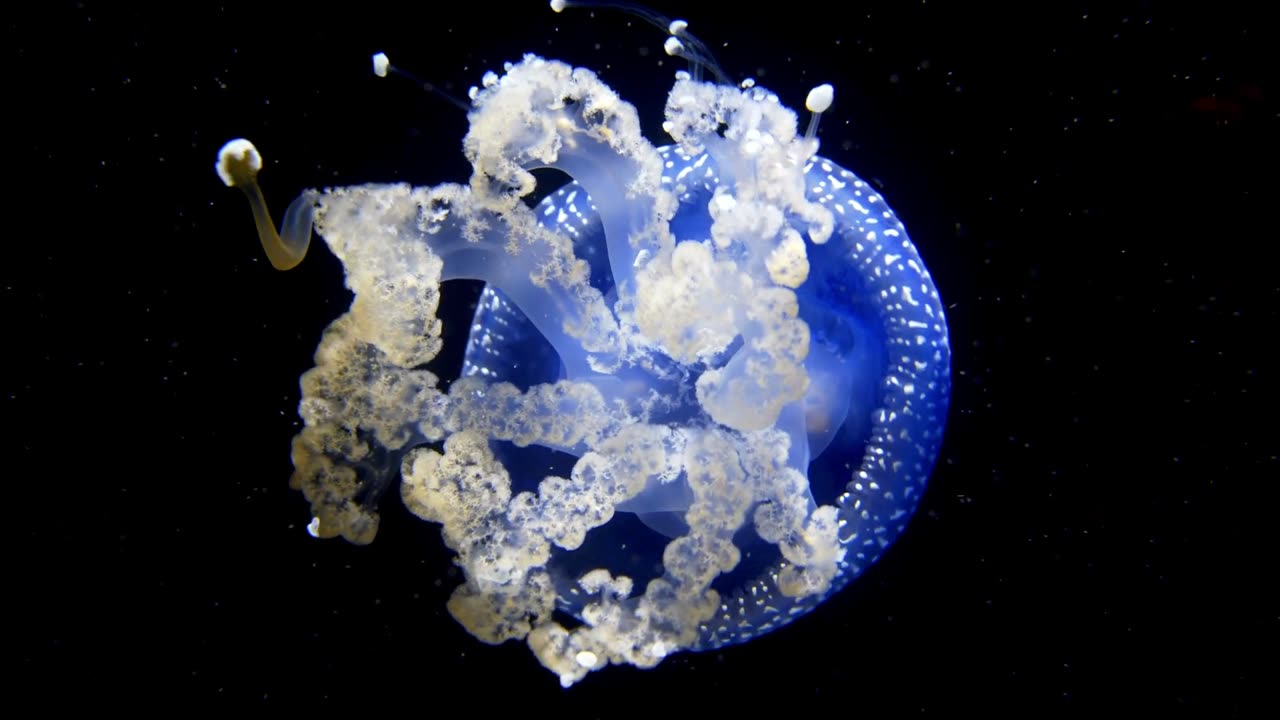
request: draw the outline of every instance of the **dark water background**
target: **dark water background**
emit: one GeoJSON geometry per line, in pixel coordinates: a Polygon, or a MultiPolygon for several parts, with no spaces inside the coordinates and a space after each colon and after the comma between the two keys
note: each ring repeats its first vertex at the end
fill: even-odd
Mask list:
{"type": "MultiPolygon", "coordinates": [[[[688,19],[733,77],[753,76],[795,107],[814,83],[835,83],[837,103],[822,125],[823,152],[876,184],[907,225],[947,304],[954,352],[952,413],[940,464],[909,531],[866,576],[803,620],[744,646],[672,657],[652,672],[612,667],[566,693],[521,645],[481,646],[443,608],[457,579],[435,529],[387,498],[379,540],[364,549],[307,537],[307,504],[287,487],[298,384],[323,327],[347,305],[338,263],[322,249],[294,273],[275,273],[261,257],[243,202],[211,170],[218,146],[235,135],[252,137],[269,161],[262,180],[277,214],[301,187],[401,180],[422,184],[465,180],[462,113],[407,84],[374,79],[367,58],[378,50],[456,94],[527,50],[593,68],[636,107],[654,139],[673,64],[661,55],[662,36],[619,15],[553,14],[539,1],[513,11],[501,3],[348,5],[339,10],[235,2],[178,7],[51,3],[9,11],[4,21],[7,251],[0,262],[0,299],[7,336],[0,392],[8,487],[7,660],[18,669],[10,695],[44,704],[187,710],[228,705],[362,704],[431,714],[456,706],[485,717],[542,709],[562,718],[714,710],[729,718],[776,705],[856,717],[957,714],[1090,715],[1115,707],[1163,716],[1247,717],[1271,714],[1280,605],[1269,581],[1276,567],[1276,281],[1277,27],[1232,2],[1180,11],[1162,3],[985,4],[889,1],[851,4],[852,20],[806,3],[767,18],[708,5],[658,6],[688,19]]],[[[454,319],[466,310],[466,292],[451,299],[454,319]]]]}

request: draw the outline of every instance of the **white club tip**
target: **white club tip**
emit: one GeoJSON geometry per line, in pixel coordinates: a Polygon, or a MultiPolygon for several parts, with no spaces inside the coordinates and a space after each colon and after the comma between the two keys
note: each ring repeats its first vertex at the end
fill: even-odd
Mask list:
{"type": "Polygon", "coordinates": [[[320,521],[318,517],[313,517],[311,521],[307,526],[307,531],[313,538],[319,538],[320,525],[320,521]]]}
{"type": "Polygon", "coordinates": [[[677,57],[683,57],[684,47],[682,42],[675,37],[672,36],[667,38],[664,44],[664,50],[668,56],[677,57]]]}
{"type": "Polygon", "coordinates": [[[215,168],[219,176],[228,187],[236,187],[253,178],[260,170],[262,166],[262,159],[255,146],[247,139],[239,138],[230,141],[223,145],[218,154],[218,158],[215,168]]]}
{"type": "Polygon", "coordinates": [[[557,13],[561,13],[567,6],[567,0],[551,0],[550,6],[553,11],[557,13]]]}
{"type": "Polygon", "coordinates": [[[677,19],[678,20],[673,20],[669,23],[668,30],[669,35],[674,36],[680,35],[687,30],[688,24],[686,21],[677,19]]]}
{"type": "Polygon", "coordinates": [[[834,93],[834,87],[830,84],[823,84],[814,88],[808,93],[805,104],[807,109],[811,112],[818,113],[822,113],[829,109],[833,101],[834,93]]]}
{"type": "Polygon", "coordinates": [[[390,64],[389,58],[385,53],[379,52],[372,56],[374,74],[379,77],[386,77],[390,64]]]}

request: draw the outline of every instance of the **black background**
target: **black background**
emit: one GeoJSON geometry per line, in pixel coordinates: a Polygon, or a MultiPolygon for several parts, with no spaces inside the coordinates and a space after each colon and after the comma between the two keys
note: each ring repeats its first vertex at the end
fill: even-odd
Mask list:
{"type": "MultiPolygon", "coordinates": [[[[377,80],[368,69],[375,50],[459,96],[486,71],[529,50],[592,68],[638,108],[649,137],[660,139],[661,107],[675,64],[661,54],[662,35],[617,13],[552,13],[543,3],[359,4],[328,10],[308,4],[197,3],[194,7],[51,3],[8,11],[4,23],[6,249],[0,262],[4,325],[3,444],[8,488],[7,657],[19,667],[10,695],[44,704],[189,708],[247,704],[352,703],[422,712],[546,711],[563,718],[690,710],[753,714],[774,707],[862,716],[922,714],[1084,715],[1118,707],[1166,716],[1250,717],[1272,713],[1279,606],[1274,591],[1276,305],[1277,27],[1228,2],[1183,12],[1163,3],[974,4],[890,0],[851,4],[848,17],[810,2],[781,7],[768,16],[695,3],[656,9],[687,18],[734,78],[752,76],[794,107],[820,81],[836,85],[836,104],[822,123],[823,152],[876,184],[905,222],[948,306],[954,356],[952,412],[940,462],[912,526],[877,566],[805,619],[741,647],[674,656],[652,671],[610,667],[565,692],[519,643],[490,648],[469,638],[443,608],[457,579],[434,527],[413,518],[389,495],[378,540],[364,549],[307,537],[307,504],[287,487],[300,375],[324,327],[348,302],[336,261],[321,247],[295,272],[278,274],[262,259],[241,194],[223,187],[212,170],[217,149],[230,137],[250,136],[268,160],[261,180],[277,215],[302,187],[400,180],[423,184],[465,180],[463,113],[408,83],[377,80]]],[[[452,346],[464,339],[466,292],[452,293],[452,346]]]]}

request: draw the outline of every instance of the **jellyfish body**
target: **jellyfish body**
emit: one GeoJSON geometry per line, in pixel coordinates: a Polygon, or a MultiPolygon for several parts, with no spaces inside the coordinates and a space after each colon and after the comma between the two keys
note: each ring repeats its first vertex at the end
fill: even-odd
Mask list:
{"type": "Polygon", "coordinates": [[[464,150],[474,169],[469,186],[366,185],[308,195],[318,232],[345,265],[354,304],[327,331],[302,382],[304,428],[294,441],[295,484],[312,503],[314,533],[365,544],[377,533],[376,501],[400,473],[402,499],[420,517],[438,523],[466,578],[448,603],[452,615],[477,638],[492,643],[521,638],[565,686],[612,662],[651,667],[673,652],[744,642],[806,613],[873,563],[908,523],[939,449],[949,393],[948,333],[937,291],[902,225],[880,196],[850,172],[816,154],[817,142],[796,134],[796,116],[767,91],[678,80],[669,96],[664,127],[677,144],[657,149],[641,136],[636,112],[587,70],[529,55],[476,93],[464,150]],[[456,277],[487,282],[472,324],[463,373],[444,393],[425,365],[440,350],[439,285],[456,277]],[[536,186],[531,168],[561,169],[574,180],[530,209],[521,199],[536,186]],[[578,619],[571,628],[552,617],[557,610],[578,619]]]}

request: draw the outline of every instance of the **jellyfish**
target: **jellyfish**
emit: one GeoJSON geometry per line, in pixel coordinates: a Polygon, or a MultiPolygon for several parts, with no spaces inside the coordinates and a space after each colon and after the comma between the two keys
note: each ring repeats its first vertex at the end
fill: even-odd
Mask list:
{"type": "MultiPolygon", "coordinates": [[[[587,69],[530,54],[487,75],[472,93],[464,152],[473,169],[467,184],[372,184],[304,192],[290,207],[278,234],[255,180],[262,159],[249,141],[232,141],[219,153],[218,173],[249,196],[264,249],[275,267],[287,270],[303,258],[313,228],[343,264],[353,303],[322,335],[312,368],[301,377],[303,428],[292,441],[293,485],[310,502],[312,535],[369,544],[378,530],[378,499],[397,484],[405,507],[439,527],[463,577],[447,604],[452,617],[483,643],[522,641],[566,688],[611,663],[650,668],[673,654],[745,642],[800,618],[872,565],[903,531],[923,492],[940,446],[948,403],[950,354],[943,307],[928,271],[898,217],[864,180],[819,153],[814,123],[799,133],[796,114],[764,87],[705,82],[694,73],[679,73],[666,101],[664,129],[673,142],[657,147],[641,135],[638,111],[587,69]],[[441,351],[440,284],[456,278],[486,283],[472,320],[461,376],[445,384],[426,366],[441,351]],[[571,180],[534,204],[538,167],[559,170],[571,180]]],[[[819,86],[806,103],[815,116],[831,104],[831,86],[819,86]]]]}

